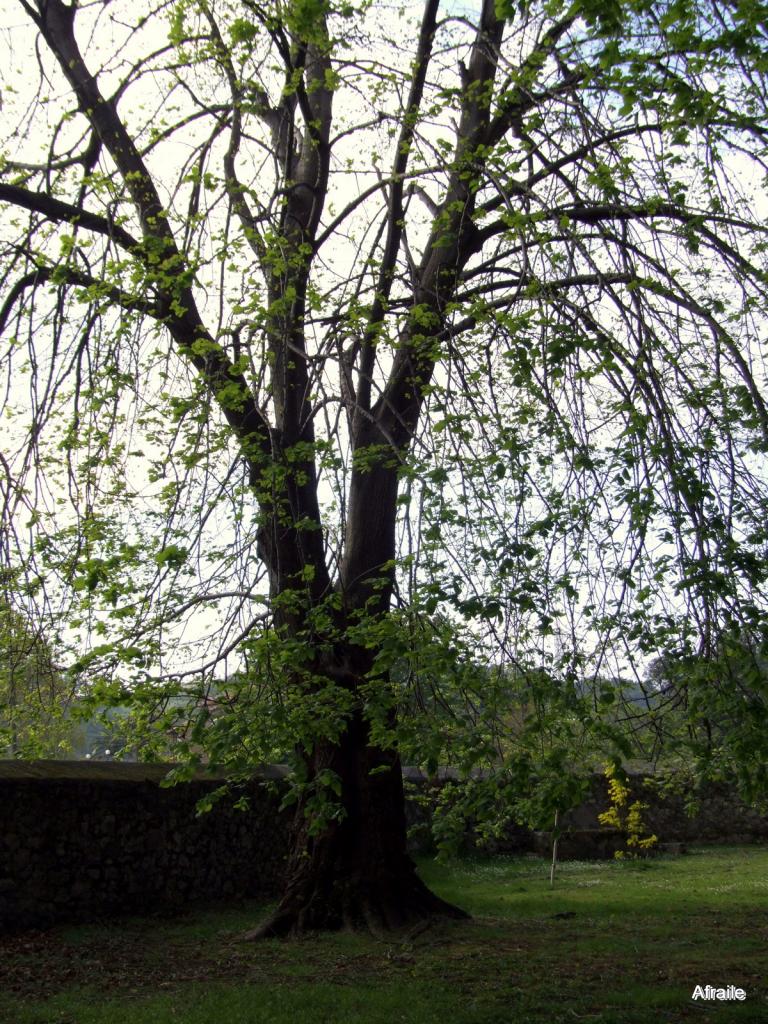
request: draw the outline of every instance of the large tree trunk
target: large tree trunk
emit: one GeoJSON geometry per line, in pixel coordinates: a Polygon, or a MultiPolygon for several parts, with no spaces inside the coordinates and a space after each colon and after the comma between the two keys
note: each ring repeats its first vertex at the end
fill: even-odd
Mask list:
{"type": "Polygon", "coordinates": [[[375,934],[404,927],[437,917],[464,918],[469,915],[433,894],[417,875],[415,865],[407,853],[403,782],[399,757],[391,751],[382,750],[368,745],[368,724],[356,714],[337,743],[318,742],[309,759],[310,778],[330,768],[342,783],[338,801],[343,810],[343,818],[326,823],[318,834],[312,834],[312,815],[306,815],[307,807],[300,802],[294,827],[285,891],[276,910],[261,926],[245,935],[247,939],[297,934],[317,930],[368,930],[375,934]]]}
{"type": "MultiPolygon", "coordinates": [[[[364,689],[373,685],[382,701],[390,691],[386,677],[373,677],[374,652],[344,638],[352,622],[358,629],[361,613],[374,629],[378,616],[388,614],[394,575],[396,505],[398,488],[397,467],[386,450],[375,465],[353,471],[339,592],[345,608],[336,611],[334,653],[317,653],[310,678],[323,679],[351,694],[353,711],[346,719],[339,737],[319,737],[305,759],[307,789],[298,804],[284,893],[273,916],[245,937],[254,938],[345,928],[381,932],[410,925],[436,916],[467,917],[465,913],[434,895],[419,878],[407,850],[404,792],[400,760],[395,750],[372,746],[370,724],[364,709],[364,689]],[[324,790],[340,813],[321,822],[318,817],[316,784],[330,778],[340,791],[324,790]]],[[[273,533],[261,535],[261,553],[271,568],[272,587],[277,597],[292,585],[308,554],[298,546],[302,533],[282,526],[275,515],[273,533]]],[[[307,645],[319,642],[305,622],[307,611],[288,602],[277,617],[278,628],[307,645]]],[[[326,568],[315,551],[311,600],[321,606],[330,593],[326,568]]],[[[383,444],[379,432],[367,428],[356,437],[356,449],[383,444]]],[[[320,522],[316,505],[306,506],[308,517],[320,522]]],[[[301,494],[294,492],[291,507],[302,511],[301,494]]],[[[390,707],[388,724],[393,734],[396,708],[390,707]]],[[[296,686],[308,684],[297,677],[296,686]]]]}

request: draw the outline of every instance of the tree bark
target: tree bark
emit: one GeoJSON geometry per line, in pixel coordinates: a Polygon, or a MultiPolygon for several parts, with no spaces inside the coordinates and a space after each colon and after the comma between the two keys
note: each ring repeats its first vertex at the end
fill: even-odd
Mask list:
{"type": "Polygon", "coordinates": [[[342,789],[336,798],[345,815],[339,820],[330,820],[318,834],[313,834],[305,800],[298,802],[284,893],[274,913],[257,928],[242,937],[247,940],[299,934],[319,930],[366,930],[376,934],[407,927],[435,918],[467,919],[468,914],[432,893],[417,875],[415,864],[408,854],[401,765],[397,753],[369,745],[369,724],[357,713],[337,742],[318,742],[307,761],[312,779],[328,768],[338,777],[342,789]]]}

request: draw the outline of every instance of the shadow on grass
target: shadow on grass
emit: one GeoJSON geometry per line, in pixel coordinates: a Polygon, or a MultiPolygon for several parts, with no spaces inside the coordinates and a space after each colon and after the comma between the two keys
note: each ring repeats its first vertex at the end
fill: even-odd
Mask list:
{"type": "Polygon", "coordinates": [[[386,941],[350,934],[312,936],[301,940],[241,944],[235,937],[265,914],[266,908],[253,903],[226,909],[198,909],[175,919],[132,919],[29,934],[0,942],[0,1023],[8,1024],[190,1024],[345,1024],[349,1021],[415,1024],[556,1024],[582,1019],[598,1024],[673,1024],[678,1021],[749,1022],[768,1020],[764,967],[768,922],[765,906],[768,849],[752,847],[708,850],[680,858],[660,858],[642,864],[564,863],[552,890],[544,860],[502,858],[421,864],[422,875],[438,893],[474,913],[474,921],[436,925],[410,940],[401,937],[386,941]],[[745,1003],[700,1003],[690,999],[696,985],[738,985],[748,991],[745,1003]]]}

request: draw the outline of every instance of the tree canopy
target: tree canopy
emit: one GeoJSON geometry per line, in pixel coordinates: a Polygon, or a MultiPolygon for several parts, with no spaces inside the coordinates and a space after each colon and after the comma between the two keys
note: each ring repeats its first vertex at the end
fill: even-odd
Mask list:
{"type": "MultiPolygon", "coordinates": [[[[485,672],[461,744],[449,729],[430,741],[411,712],[413,680],[439,687],[438,673],[461,691],[477,660],[549,694],[547,728],[566,742],[570,722],[588,723],[620,755],[623,741],[601,713],[623,690],[604,681],[636,673],[658,654],[714,664],[728,645],[758,652],[766,646],[766,203],[766,6],[753,0],[481,0],[470,2],[355,0],[148,0],[139,4],[20,0],[5,29],[15,60],[4,76],[0,170],[3,362],[10,445],[3,461],[4,545],[28,601],[58,607],[72,629],[76,671],[147,714],[167,700],[167,685],[210,680],[231,661],[239,670],[226,715],[199,710],[189,748],[207,738],[214,758],[237,774],[278,750],[294,749],[299,814],[288,890],[266,933],[344,923],[390,924],[447,909],[420,885],[405,854],[400,759],[503,765],[506,754],[495,671],[485,672]]],[[[725,702],[731,725],[695,748],[702,763],[761,785],[767,743],[765,674],[707,672],[679,700],[697,737],[725,702]]]]}

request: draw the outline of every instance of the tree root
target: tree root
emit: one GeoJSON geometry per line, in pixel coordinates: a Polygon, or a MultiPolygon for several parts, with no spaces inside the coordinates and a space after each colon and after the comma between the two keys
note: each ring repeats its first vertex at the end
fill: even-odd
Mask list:
{"type": "Polygon", "coordinates": [[[440,920],[468,920],[470,915],[432,893],[419,879],[407,879],[399,892],[385,897],[370,886],[361,888],[337,885],[329,893],[315,889],[310,892],[288,892],[276,910],[256,928],[239,935],[240,941],[249,942],[267,938],[294,937],[314,932],[343,930],[367,933],[379,938],[407,930],[409,935],[418,935],[433,923],[440,920]]]}

